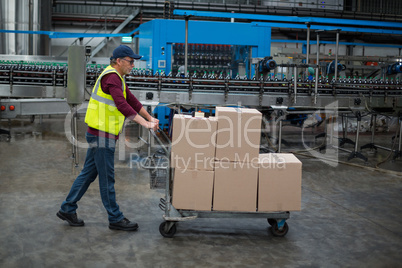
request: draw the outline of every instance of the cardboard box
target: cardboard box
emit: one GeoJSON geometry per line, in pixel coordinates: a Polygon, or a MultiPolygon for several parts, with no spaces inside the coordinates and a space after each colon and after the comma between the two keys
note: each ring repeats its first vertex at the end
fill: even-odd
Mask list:
{"type": "Polygon", "coordinates": [[[251,159],[258,159],[261,133],[261,124],[262,114],[256,109],[235,108],[229,107],[216,107],[216,117],[218,120],[218,124],[216,144],[216,150],[215,157],[217,161],[249,162],[255,161],[251,159]]]}
{"type": "Polygon", "coordinates": [[[279,154],[260,154],[259,159],[258,195],[258,211],[301,211],[301,190],[302,168],[302,163],[292,154],[277,153],[279,154]]]}
{"type": "Polygon", "coordinates": [[[215,173],[214,188],[213,209],[215,211],[233,211],[256,212],[257,202],[257,187],[258,165],[258,161],[254,162],[227,162],[224,161],[220,162],[215,162],[215,173]]]}
{"type": "Polygon", "coordinates": [[[172,146],[171,155],[171,167],[184,169],[188,168],[192,169],[207,170],[213,170],[215,150],[217,123],[217,119],[213,117],[205,118],[196,118],[188,115],[176,114],[173,120],[172,146]]]}
{"type": "Polygon", "coordinates": [[[196,210],[211,211],[212,203],[213,187],[214,175],[214,171],[199,170],[189,169],[184,170],[176,168],[174,175],[172,197],[172,202],[173,206],[177,209],[196,210]]]}

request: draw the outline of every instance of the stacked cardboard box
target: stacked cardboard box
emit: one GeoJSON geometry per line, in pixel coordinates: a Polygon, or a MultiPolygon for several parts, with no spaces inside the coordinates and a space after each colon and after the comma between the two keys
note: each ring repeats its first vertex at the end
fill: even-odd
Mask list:
{"type": "Polygon", "coordinates": [[[215,137],[217,126],[217,121],[214,117],[206,118],[197,118],[185,115],[174,115],[173,124],[172,142],[171,167],[175,168],[175,173],[173,187],[173,198],[172,203],[174,207],[178,209],[199,210],[211,210],[213,189],[214,173],[215,137]]]}
{"type": "Polygon", "coordinates": [[[260,112],[254,109],[248,109],[224,107],[216,107],[216,117],[218,121],[216,152],[214,190],[213,209],[219,211],[240,211],[255,212],[257,205],[258,156],[260,144],[261,122],[262,116],[260,112]]]}
{"type": "Polygon", "coordinates": [[[219,161],[215,163],[214,197],[213,202],[213,209],[216,211],[238,211],[255,212],[257,205],[257,189],[258,167],[258,162],[237,162],[219,161]]]}
{"type": "Polygon", "coordinates": [[[216,117],[218,120],[218,124],[216,144],[216,152],[215,157],[217,161],[244,162],[251,162],[258,159],[260,145],[261,127],[262,114],[256,109],[235,108],[229,107],[216,107],[216,117]]]}
{"type": "Polygon", "coordinates": [[[301,211],[301,190],[302,168],[302,163],[292,154],[279,153],[277,154],[260,154],[259,159],[258,199],[258,211],[301,211]]]}
{"type": "Polygon", "coordinates": [[[259,154],[262,113],[254,109],[243,109],[223,107],[216,107],[216,118],[195,118],[183,115],[175,115],[173,122],[173,127],[171,165],[175,170],[172,203],[176,209],[205,210],[228,211],[260,212],[269,211],[298,211],[301,207],[301,162],[292,154],[259,154]]]}
{"type": "Polygon", "coordinates": [[[175,169],[173,187],[173,195],[172,202],[173,206],[177,209],[196,210],[206,211],[210,211],[212,206],[213,183],[214,179],[214,171],[205,170],[187,169],[175,169]]]}
{"type": "Polygon", "coordinates": [[[200,118],[192,117],[189,115],[175,114],[173,121],[172,144],[172,156],[171,167],[185,169],[213,170],[214,168],[215,149],[217,125],[217,119],[213,117],[205,118],[200,118]]]}

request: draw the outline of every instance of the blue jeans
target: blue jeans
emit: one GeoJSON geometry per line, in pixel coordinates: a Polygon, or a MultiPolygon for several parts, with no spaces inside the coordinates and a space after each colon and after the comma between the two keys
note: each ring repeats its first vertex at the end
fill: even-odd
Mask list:
{"type": "Polygon", "coordinates": [[[114,185],[115,181],[114,174],[114,157],[116,142],[116,140],[103,137],[99,137],[88,133],[86,133],[86,139],[89,145],[84,166],[81,172],[74,182],[66,199],[61,206],[61,211],[65,213],[75,213],[78,207],[77,202],[80,200],[87,190],[89,186],[96,178],[99,174],[99,181],[100,193],[103,204],[108,214],[108,219],[110,223],[114,223],[118,222],[124,218],[122,212],[120,212],[118,204],[116,202],[116,197],[114,185]]]}

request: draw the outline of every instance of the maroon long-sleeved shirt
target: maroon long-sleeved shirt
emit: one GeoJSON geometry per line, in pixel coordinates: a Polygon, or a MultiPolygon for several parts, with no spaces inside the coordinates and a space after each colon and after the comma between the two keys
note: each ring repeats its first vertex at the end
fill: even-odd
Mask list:
{"type": "MultiPolygon", "coordinates": [[[[143,106],[133,94],[129,90],[126,83],[126,98],[124,98],[122,87],[122,83],[120,77],[115,73],[111,73],[105,75],[101,80],[101,86],[104,93],[111,95],[114,101],[117,108],[126,118],[133,119],[139,112],[143,106]]],[[[118,135],[114,135],[110,133],[105,132],[89,127],[88,128],[88,133],[95,135],[109,138],[118,139],[118,135]]]]}

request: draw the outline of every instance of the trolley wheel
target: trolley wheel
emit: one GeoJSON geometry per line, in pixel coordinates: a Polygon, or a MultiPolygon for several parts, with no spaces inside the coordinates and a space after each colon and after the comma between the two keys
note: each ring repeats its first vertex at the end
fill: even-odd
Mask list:
{"type": "Polygon", "coordinates": [[[171,238],[175,235],[176,231],[176,224],[173,224],[168,232],[165,231],[165,229],[167,222],[165,221],[161,223],[159,227],[160,234],[164,237],[171,238]]]}
{"type": "Polygon", "coordinates": [[[279,230],[277,222],[276,223],[276,220],[274,224],[272,224],[271,231],[272,234],[277,237],[282,237],[286,235],[289,229],[288,225],[285,221],[283,228],[282,226],[282,230],[279,230]]]}
{"type": "Polygon", "coordinates": [[[270,226],[273,226],[276,222],[276,220],[274,219],[268,218],[267,220],[270,226]]]}

